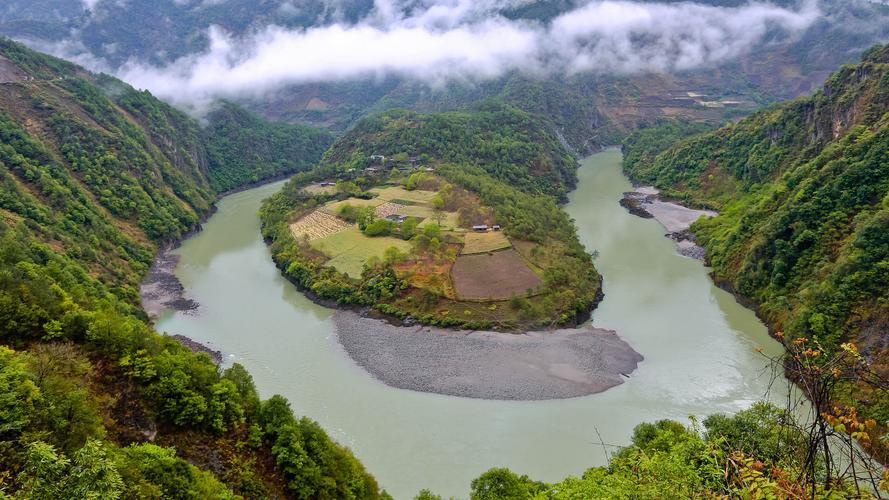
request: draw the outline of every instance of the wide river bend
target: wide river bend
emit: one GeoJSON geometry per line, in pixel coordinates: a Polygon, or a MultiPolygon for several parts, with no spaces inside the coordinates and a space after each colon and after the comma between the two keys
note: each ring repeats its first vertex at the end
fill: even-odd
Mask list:
{"type": "Polygon", "coordinates": [[[331,310],[312,303],[279,275],[260,236],[257,214],[261,201],[281,188],[280,182],[224,197],[204,229],[175,251],[182,257],[175,272],[185,288],[185,295],[201,304],[195,312],[164,311],[157,320],[158,331],[184,335],[224,352],[227,363],[239,362],[249,369],[263,398],[278,393],[288,397],[296,413],[318,420],[338,441],[350,447],[394,498],[411,498],[423,487],[445,496],[468,497],[470,481],[489,468],[503,465],[539,480],[554,481],[607,461],[600,440],[613,445],[627,445],[634,425],[667,417],[685,421],[690,414],[702,417],[715,412],[735,412],[766,396],[781,401],[788,391],[786,381],[771,385],[772,371],[764,356],[754,350],[759,345],[772,356],[781,349],[754,315],[713,284],[701,262],[680,256],[658,222],[629,215],[617,202],[632,187],[620,170],[620,152],[609,150],[582,160],[578,186],[565,209],[575,219],[582,242],[592,251],[598,251],[597,267],[605,279],[605,298],[592,316],[593,326],[614,330],[645,358],[625,383],[605,392],[581,398],[529,402],[472,399],[396,389],[379,382],[353,362],[338,343],[331,310]]]}

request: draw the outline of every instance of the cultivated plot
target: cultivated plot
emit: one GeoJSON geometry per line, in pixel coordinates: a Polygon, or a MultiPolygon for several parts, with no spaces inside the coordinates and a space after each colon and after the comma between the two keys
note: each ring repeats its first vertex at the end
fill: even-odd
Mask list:
{"type": "Polygon", "coordinates": [[[491,231],[489,232],[467,232],[464,236],[464,245],[460,254],[470,254],[485,253],[512,247],[510,242],[504,234],[500,231],[491,231]]]}
{"type": "Polygon", "coordinates": [[[410,243],[401,239],[390,237],[366,237],[356,226],[352,226],[347,229],[322,239],[312,241],[312,246],[331,258],[326,264],[353,278],[360,278],[364,263],[371,257],[382,258],[386,250],[391,247],[395,247],[404,252],[410,250],[410,243]]]}
{"type": "Polygon", "coordinates": [[[298,239],[306,237],[310,240],[320,239],[337,233],[352,227],[352,225],[337,217],[328,213],[316,210],[290,224],[290,229],[294,237],[298,239]]]}
{"type": "Polygon", "coordinates": [[[532,270],[528,268],[521,256],[512,248],[496,252],[459,256],[452,270],[452,276],[455,288],[459,298],[470,300],[503,300],[515,296],[526,296],[529,290],[533,290],[542,284],[541,280],[532,270]]]}

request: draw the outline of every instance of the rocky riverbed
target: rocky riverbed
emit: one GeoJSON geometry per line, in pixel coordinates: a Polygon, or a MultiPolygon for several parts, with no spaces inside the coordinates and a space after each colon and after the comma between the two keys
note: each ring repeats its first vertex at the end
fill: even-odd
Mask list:
{"type": "Polygon", "coordinates": [[[397,388],[474,398],[509,400],[542,400],[578,397],[601,392],[621,384],[644,358],[612,331],[593,328],[567,329],[516,334],[499,332],[452,330],[422,326],[396,326],[349,311],[337,311],[333,317],[339,342],[357,364],[386,384],[397,388]]]}
{"type": "Polygon", "coordinates": [[[184,288],[174,273],[179,257],[168,248],[158,252],[154,263],[140,285],[141,305],[152,320],[156,319],[164,310],[171,309],[179,311],[192,311],[197,309],[198,303],[193,300],[184,297],[184,288]]]}
{"type": "Polygon", "coordinates": [[[676,243],[677,250],[681,255],[700,260],[705,260],[706,254],[705,250],[698,245],[694,235],[689,229],[692,224],[702,216],[711,217],[718,215],[715,211],[695,209],[689,208],[676,203],[661,200],[659,196],[659,190],[650,186],[637,187],[634,191],[625,192],[620,204],[633,214],[645,218],[654,218],[668,231],[666,235],[676,243]]]}

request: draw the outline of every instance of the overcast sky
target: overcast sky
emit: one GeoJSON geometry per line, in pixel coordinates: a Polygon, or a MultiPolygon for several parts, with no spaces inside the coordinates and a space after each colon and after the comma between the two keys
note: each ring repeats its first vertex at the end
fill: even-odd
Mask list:
{"type": "Polygon", "coordinates": [[[694,3],[644,3],[628,1],[591,1],[561,15],[548,24],[509,20],[497,13],[517,0],[428,0],[408,13],[402,0],[377,0],[372,14],[355,24],[332,24],[299,31],[272,26],[242,37],[234,37],[217,27],[209,28],[210,47],[204,52],[184,57],[163,68],[132,60],[116,73],[135,87],[150,89],[154,94],[180,104],[198,104],[219,97],[259,94],[288,84],[344,80],[389,75],[406,76],[436,85],[453,80],[476,81],[493,78],[513,70],[542,74],[566,74],[589,71],[617,74],[651,71],[684,70],[726,61],[748,50],[775,26],[791,34],[801,32],[820,16],[814,0],[806,2],[796,10],[780,8],[768,3],[752,2],[736,8],[715,7],[694,3]]]}

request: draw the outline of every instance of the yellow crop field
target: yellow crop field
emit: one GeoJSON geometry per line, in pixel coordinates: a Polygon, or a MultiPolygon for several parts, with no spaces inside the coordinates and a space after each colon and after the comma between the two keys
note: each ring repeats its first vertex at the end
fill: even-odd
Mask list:
{"type": "Polygon", "coordinates": [[[490,252],[511,247],[511,243],[501,231],[491,231],[482,233],[472,232],[465,233],[464,238],[464,246],[460,253],[465,255],[490,252]]]}
{"type": "Polygon", "coordinates": [[[305,236],[311,241],[329,236],[350,228],[352,225],[341,219],[333,215],[317,210],[290,224],[291,231],[295,238],[300,239],[305,236]]]}
{"type": "Polygon", "coordinates": [[[386,249],[394,246],[404,252],[410,251],[410,243],[401,239],[390,237],[366,237],[355,225],[347,229],[324,238],[312,241],[312,246],[331,258],[325,265],[331,266],[353,278],[360,278],[363,266],[367,259],[373,256],[382,258],[386,249]]]}
{"type": "Polygon", "coordinates": [[[389,201],[397,199],[411,201],[418,203],[429,203],[434,198],[437,193],[433,191],[428,191],[416,190],[410,191],[400,187],[386,187],[384,188],[374,188],[369,191],[377,194],[379,199],[389,201]]]}
{"type": "Polygon", "coordinates": [[[379,198],[369,199],[371,200],[356,198],[349,198],[345,200],[329,203],[320,209],[333,215],[338,215],[341,207],[348,204],[357,207],[376,207],[384,203],[385,201],[379,198]]]}

